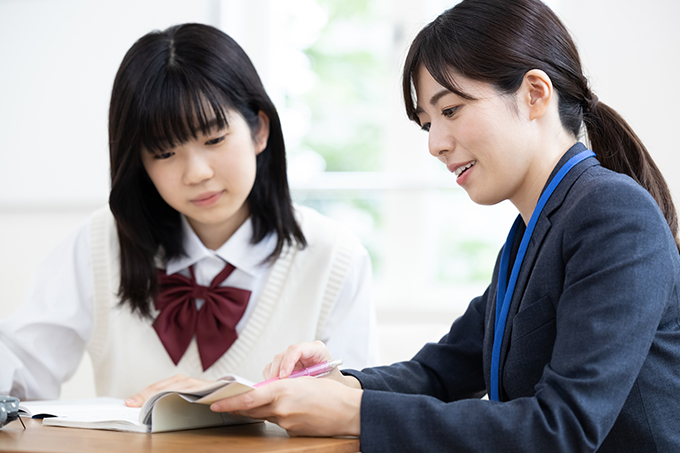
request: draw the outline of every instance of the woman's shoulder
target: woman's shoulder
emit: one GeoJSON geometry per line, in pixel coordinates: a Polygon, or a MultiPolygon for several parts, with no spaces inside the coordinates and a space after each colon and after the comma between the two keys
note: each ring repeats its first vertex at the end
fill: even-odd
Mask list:
{"type": "Polygon", "coordinates": [[[565,198],[560,209],[561,223],[565,228],[579,234],[592,230],[618,232],[635,232],[648,238],[666,239],[670,250],[677,252],[673,238],[665,218],[657,203],[648,191],[630,177],[597,165],[589,168],[575,181],[565,198]]]}
{"type": "Polygon", "coordinates": [[[604,168],[600,164],[589,168],[576,180],[567,197],[567,201],[582,206],[592,206],[592,208],[614,209],[627,211],[631,211],[638,215],[648,215],[654,212],[663,218],[657,203],[647,190],[629,176],[604,168]]]}

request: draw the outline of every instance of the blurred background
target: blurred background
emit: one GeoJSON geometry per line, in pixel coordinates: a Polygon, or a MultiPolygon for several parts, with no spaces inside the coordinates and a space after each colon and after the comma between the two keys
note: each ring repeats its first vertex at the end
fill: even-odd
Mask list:
{"type": "MultiPolygon", "coordinates": [[[[424,25],[458,1],[432,0],[39,0],[0,0],[0,301],[0,319],[8,315],[22,302],[35,267],[51,248],[107,201],[109,185],[107,135],[107,113],[111,86],[119,64],[128,48],[145,33],[181,22],[200,22],[216,26],[234,37],[251,57],[280,113],[288,150],[290,181],[295,202],[312,207],[346,224],[361,237],[372,257],[382,359],[385,364],[410,358],[425,342],[438,340],[474,296],[481,294],[491,278],[495,257],[517,212],[507,202],[493,207],[474,206],[443,166],[427,153],[427,136],[405,118],[400,89],[401,65],[411,40],[424,25]]],[[[675,130],[680,120],[680,96],[675,79],[680,72],[680,3],[675,0],[602,0],[548,0],[574,36],[596,95],[623,115],[643,139],[670,184],[676,201],[680,199],[680,175],[675,130]]],[[[93,395],[87,356],[73,379],[64,386],[63,398],[93,395]]]]}

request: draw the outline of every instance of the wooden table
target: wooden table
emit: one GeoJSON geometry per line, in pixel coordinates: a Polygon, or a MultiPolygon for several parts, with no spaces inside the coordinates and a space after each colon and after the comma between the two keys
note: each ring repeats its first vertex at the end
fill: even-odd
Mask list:
{"type": "Polygon", "coordinates": [[[147,434],[42,426],[42,420],[24,419],[26,431],[18,420],[0,428],[0,452],[61,453],[130,453],[143,452],[186,453],[195,451],[203,453],[222,452],[262,452],[309,453],[313,452],[350,453],[359,451],[359,438],[331,438],[289,437],[284,429],[268,422],[245,425],[202,429],[165,433],[147,434]]]}

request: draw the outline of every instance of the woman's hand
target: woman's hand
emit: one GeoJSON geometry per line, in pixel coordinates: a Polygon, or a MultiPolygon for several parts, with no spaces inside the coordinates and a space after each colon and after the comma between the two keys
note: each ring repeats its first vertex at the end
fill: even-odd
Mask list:
{"type": "Polygon", "coordinates": [[[265,419],[281,426],[292,436],[320,436],[349,435],[360,436],[360,408],[363,391],[326,378],[301,377],[292,379],[284,379],[265,385],[247,393],[217,401],[210,406],[212,410],[218,412],[227,412],[259,419],[265,419]]]}
{"type": "Polygon", "coordinates": [[[286,351],[276,355],[272,361],[263,369],[263,376],[265,380],[277,377],[282,378],[287,378],[291,373],[322,362],[333,360],[323,342],[317,340],[312,343],[302,343],[289,346],[286,351]]]}
{"type": "Polygon", "coordinates": [[[179,374],[172,377],[157,382],[147,387],[137,394],[125,400],[126,407],[141,407],[150,396],[160,391],[166,390],[181,391],[189,391],[203,387],[213,381],[210,381],[192,378],[179,374]]]}
{"type": "Polygon", "coordinates": [[[326,361],[331,361],[332,357],[321,340],[310,343],[302,343],[290,346],[287,350],[275,356],[274,360],[264,368],[263,376],[267,380],[278,376],[281,380],[264,385],[250,392],[215,402],[211,406],[211,410],[219,412],[228,412],[271,421],[286,429],[290,435],[328,436],[339,435],[360,435],[360,410],[362,391],[359,383],[355,378],[343,376],[336,367],[327,375],[320,378],[306,377],[287,379],[293,372],[326,361]]]}
{"type": "MultiPolygon", "coordinates": [[[[332,356],[326,348],[323,342],[317,340],[312,343],[301,343],[289,346],[287,350],[276,355],[271,363],[266,366],[263,371],[263,376],[265,380],[277,377],[284,379],[290,376],[293,372],[327,361],[333,360],[332,356]]],[[[335,368],[323,378],[329,378],[351,387],[361,389],[359,382],[354,378],[347,376],[343,376],[337,368],[335,368]]]]}

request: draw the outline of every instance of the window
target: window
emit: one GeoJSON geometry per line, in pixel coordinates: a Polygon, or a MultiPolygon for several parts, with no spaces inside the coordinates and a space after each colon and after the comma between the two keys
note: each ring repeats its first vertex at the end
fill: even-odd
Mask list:
{"type": "MultiPolygon", "coordinates": [[[[288,149],[290,182],[294,199],[346,224],[359,235],[372,256],[378,316],[381,320],[429,322],[442,320],[447,324],[464,310],[472,297],[481,294],[489,282],[497,253],[516,214],[513,206],[481,207],[472,203],[450,174],[427,150],[427,135],[406,118],[401,98],[401,66],[411,40],[423,26],[455,1],[397,2],[382,0],[296,0],[283,2],[271,1],[266,38],[258,50],[264,59],[256,63],[281,115],[288,149]]],[[[253,51],[236,36],[252,56],[253,51]]]]}

